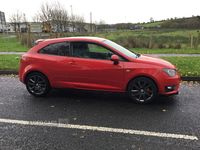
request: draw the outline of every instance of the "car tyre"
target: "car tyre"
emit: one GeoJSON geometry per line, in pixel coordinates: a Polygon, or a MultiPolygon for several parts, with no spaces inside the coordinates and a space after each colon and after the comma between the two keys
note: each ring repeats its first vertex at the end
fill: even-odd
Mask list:
{"type": "Polygon", "coordinates": [[[145,103],[149,103],[156,99],[157,93],[157,88],[155,83],[150,79],[146,77],[139,77],[131,81],[128,87],[128,92],[129,96],[131,99],[133,101],[137,103],[143,104],[145,103]]]}
{"type": "Polygon", "coordinates": [[[29,93],[37,97],[40,97],[45,96],[50,92],[51,88],[49,81],[47,78],[47,77],[40,73],[34,72],[36,73],[31,73],[26,79],[26,87],[29,93]]]}

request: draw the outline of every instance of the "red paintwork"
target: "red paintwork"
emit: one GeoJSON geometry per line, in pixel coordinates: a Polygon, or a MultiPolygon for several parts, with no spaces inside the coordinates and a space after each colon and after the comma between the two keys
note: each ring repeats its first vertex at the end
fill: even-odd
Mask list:
{"type": "Polygon", "coordinates": [[[111,57],[111,61],[118,62],[119,62],[119,57],[117,55],[113,54],[111,57]]]}
{"type": "MultiPolygon", "coordinates": [[[[25,78],[27,74],[31,71],[37,71],[41,72],[46,75],[49,80],[50,84],[52,88],[58,87],[67,88],[94,90],[108,91],[125,92],[129,81],[135,77],[142,76],[146,76],[154,80],[158,88],[159,94],[168,94],[168,95],[177,93],[179,86],[180,78],[179,74],[173,77],[171,77],[161,70],[164,68],[171,69],[177,69],[174,65],[164,60],[159,58],[146,55],[141,55],[139,58],[135,59],[128,57],[122,53],[111,47],[101,41],[107,40],[102,38],[88,37],[71,37],[69,38],[61,38],[46,40],[39,42],[39,44],[34,47],[21,57],[21,63],[19,71],[19,76],[21,82],[25,83],[25,78]],[[126,58],[130,62],[125,62],[119,61],[119,63],[114,65],[114,62],[110,60],[105,60],[82,58],[60,56],[41,54],[37,53],[41,48],[52,43],[59,42],[63,41],[88,41],[100,44],[105,46],[115,51],[126,58]],[[165,86],[169,86],[172,85],[178,85],[174,91],[172,92],[165,93],[165,86]]],[[[117,59],[114,55],[112,59],[117,59]]]]}

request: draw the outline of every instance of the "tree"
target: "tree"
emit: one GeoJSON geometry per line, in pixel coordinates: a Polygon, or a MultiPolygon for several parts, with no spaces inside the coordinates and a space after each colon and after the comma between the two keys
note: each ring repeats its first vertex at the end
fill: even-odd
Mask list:
{"type": "Polygon", "coordinates": [[[161,27],[166,28],[170,28],[172,25],[172,21],[165,21],[165,22],[161,24],[161,27]]]}
{"type": "Polygon", "coordinates": [[[99,22],[99,25],[105,25],[107,23],[105,21],[101,19],[99,22]]]}
{"type": "Polygon", "coordinates": [[[56,30],[63,32],[64,27],[66,29],[67,24],[69,21],[68,13],[67,12],[63,5],[59,2],[58,1],[53,4],[52,15],[52,25],[56,28],[58,29],[56,30]]]}
{"type": "Polygon", "coordinates": [[[53,8],[51,4],[46,1],[45,3],[43,2],[40,7],[38,15],[39,15],[40,19],[40,21],[41,21],[45,24],[50,28],[50,32],[51,32],[51,28],[52,18],[52,12],[53,8]]]}
{"type": "Polygon", "coordinates": [[[19,33],[20,31],[20,25],[22,21],[22,14],[21,11],[20,13],[18,9],[17,12],[12,14],[9,19],[10,21],[11,26],[13,26],[15,31],[17,31],[17,26],[18,28],[19,33]]]}
{"type": "Polygon", "coordinates": [[[169,27],[175,28],[174,29],[178,28],[179,24],[180,23],[171,23],[173,24],[169,27]]]}
{"type": "Polygon", "coordinates": [[[65,10],[63,10],[62,17],[61,16],[62,20],[62,24],[65,31],[67,30],[67,27],[69,23],[69,16],[67,11],[65,10]]]}
{"type": "Polygon", "coordinates": [[[28,20],[25,14],[23,14],[22,19],[22,23],[26,26],[25,29],[25,33],[28,27],[28,20]]]}
{"type": "Polygon", "coordinates": [[[150,17],[150,22],[154,22],[153,17],[150,17]]]}
{"type": "Polygon", "coordinates": [[[86,22],[85,24],[85,19],[83,15],[75,15],[75,25],[80,29],[80,33],[81,31],[85,26],[86,22]]]}
{"type": "Polygon", "coordinates": [[[189,19],[188,23],[188,27],[191,29],[193,29],[198,28],[199,24],[200,24],[198,20],[198,18],[193,16],[193,17],[189,19]]]}
{"type": "Polygon", "coordinates": [[[96,20],[95,25],[99,26],[98,27],[98,30],[102,30],[100,31],[105,30],[106,26],[106,22],[105,21],[101,19],[98,23],[96,20]]]}
{"type": "Polygon", "coordinates": [[[33,21],[38,23],[39,21],[40,23],[40,16],[37,14],[35,14],[32,18],[33,21]]]}

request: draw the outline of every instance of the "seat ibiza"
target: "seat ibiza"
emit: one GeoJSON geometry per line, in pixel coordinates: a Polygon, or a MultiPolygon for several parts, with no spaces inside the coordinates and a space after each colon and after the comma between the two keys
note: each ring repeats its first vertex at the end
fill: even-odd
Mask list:
{"type": "Polygon", "coordinates": [[[21,57],[21,62],[19,72],[20,81],[25,84],[29,93],[37,97],[46,95],[50,92],[51,88],[63,88],[76,89],[93,90],[104,91],[123,92],[127,92],[133,101],[139,103],[147,103],[152,102],[158,94],[173,95],[178,93],[180,78],[176,67],[172,64],[160,58],[136,53],[132,52],[117,44],[109,40],[95,37],[70,37],[68,38],[62,38],[39,40],[35,42],[36,45],[21,57]]]}

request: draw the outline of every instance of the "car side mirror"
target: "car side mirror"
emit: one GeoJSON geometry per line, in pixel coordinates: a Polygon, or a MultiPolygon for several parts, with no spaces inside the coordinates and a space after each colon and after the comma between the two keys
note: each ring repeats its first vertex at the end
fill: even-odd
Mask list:
{"type": "Polygon", "coordinates": [[[111,57],[111,61],[114,61],[114,65],[120,64],[119,63],[119,57],[117,55],[113,54],[111,57]]]}

